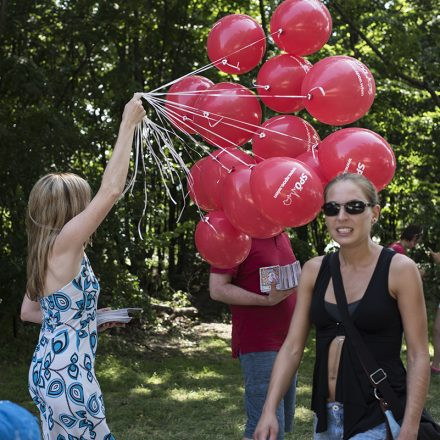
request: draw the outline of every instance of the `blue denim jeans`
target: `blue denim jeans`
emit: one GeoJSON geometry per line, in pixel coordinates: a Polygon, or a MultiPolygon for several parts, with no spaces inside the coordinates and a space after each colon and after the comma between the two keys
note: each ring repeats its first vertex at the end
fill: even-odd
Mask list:
{"type": "MultiPolygon", "coordinates": [[[[251,439],[255,429],[259,420],[266,397],[273,365],[277,354],[274,350],[269,352],[257,352],[242,354],[239,357],[244,380],[245,393],[244,400],[247,418],[244,436],[251,439]]],[[[276,440],[284,440],[284,432],[291,432],[293,428],[296,396],[296,375],[279,406],[276,413],[280,429],[276,440]]]]}
{"type": "MultiPolygon", "coordinates": [[[[344,432],[343,429],[343,424],[344,416],[343,405],[337,402],[331,402],[327,404],[327,431],[320,433],[316,433],[316,427],[317,419],[315,414],[314,431],[314,440],[342,440],[344,432]]],[[[382,440],[386,439],[386,425],[385,422],[365,432],[357,434],[350,438],[350,440],[382,440]]],[[[396,423],[391,424],[393,438],[397,438],[400,431],[400,426],[396,423]]]]}

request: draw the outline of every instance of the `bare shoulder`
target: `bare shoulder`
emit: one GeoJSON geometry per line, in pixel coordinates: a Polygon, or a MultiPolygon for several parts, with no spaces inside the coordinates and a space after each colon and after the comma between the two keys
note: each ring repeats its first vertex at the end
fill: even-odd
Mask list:
{"type": "Polygon", "coordinates": [[[301,278],[303,279],[303,282],[314,284],[316,280],[318,274],[324,257],[322,256],[316,256],[318,257],[314,257],[306,262],[303,266],[301,274],[301,278]]]}
{"type": "Polygon", "coordinates": [[[416,264],[412,259],[402,254],[396,254],[391,261],[389,275],[389,287],[390,291],[394,297],[398,296],[400,292],[408,290],[414,290],[417,286],[421,285],[421,280],[420,273],[416,264]]]}
{"type": "Polygon", "coordinates": [[[400,275],[404,274],[408,271],[412,272],[413,271],[418,271],[416,263],[410,258],[402,254],[398,253],[391,259],[390,271],[390,275],[395,274],[400,275]]]}
{"type": "Polygon", "coordinates": [[[303,267],[303,271],[306,271],[312,273],[319,272],[324,256],[317,256],[312,258],[305,263],[303,267]]]}

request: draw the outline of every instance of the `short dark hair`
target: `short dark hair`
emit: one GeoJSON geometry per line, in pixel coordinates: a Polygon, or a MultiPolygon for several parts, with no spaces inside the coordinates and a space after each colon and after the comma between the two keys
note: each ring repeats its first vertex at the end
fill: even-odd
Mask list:
{"type": "Polygon", "coordinates": [[[418,239],[423,233],[423,229],[420,225],[412,224],[408,226],[401,232],[400,239],[409,241],[412,240],[417,237],[418,239]]]}

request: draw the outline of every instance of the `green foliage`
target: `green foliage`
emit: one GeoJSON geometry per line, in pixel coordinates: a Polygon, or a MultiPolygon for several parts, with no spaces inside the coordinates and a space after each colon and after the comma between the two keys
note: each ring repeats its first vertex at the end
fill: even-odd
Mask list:
{"type": "MultiPolygon", "coordinates": [[[[27,197],[36,179],[51,170],[75,172],[87,178],[96,192],[113,144],[123,105],[134,92],[153,89],[208,63],[205,45],[208,32],[216,20],[229,13],[245,13],[257,18],[268,33],[270,17],[279,2],[274,0],[167,0],[111,2],[105,1],[14,0],[2,3],[0,10],[0,240],[0,326],[6,336],[18,332],[17,315],[25,286],[26,239],[24,223],[27,197]]],[[[370,112],[354,125],[372,129],[385,137],[393,147],[397,160],[395,180],[381,193],[383,210],[377,233],[383,244],[392,241],[406,223],[417,222],[425,226],[424,243],[435,249],[440,248],[439,197],[439,94],[439,8],[438,2],[424,0],[416,3],[403,0],[347,0],[343,2],[328,0],[327,5],[333,17],[333,32],[328,45],[308,59],[313,62],[330,55],[345,54],[358,58],[372,69],[377,85],[376,100],[370,112]]],[[[101,227],[88,254],[101,281],[103,305],[148,305],[151,299],[172,301],[174,293],[181,291],[207,316],[224,313],[224,307],[213,304],[208,295],[207,282],[208,265],[199,258],[194,245],[193,232],[200,215],[192,206],[184,208],[177,183],[166,182],[177,205],[168,197],[156,166],[147,158],[147,174],[139,178],[132,194],[119,203],[101,227]],[[145,182],[149,206],[143,217],[145,182]],[[139,221],[143,241],[137,233],[139,221]]],[[[322,218],[307,226],[290,232],[296,252],[302,262],[324,250],[328,240],[322,218]]],[[[336,129],[317,122],[303,111],[302,116],[314,125],[322,138],[336,129]]],[[[189,154],[176,139],[175,146],[190,167],[201,152],[189,154]]],[[[257,73],[257,69],[247,74],[233,79],[250,86],[257,73]]],[[[214,81],[232,79],[212,69],[204,73],[214,81]]],[[[277,48],[269,42],[266,58],[278,53],[277,48]]],[[[266,118],[274,114],[266,110],[266,118]]]]}

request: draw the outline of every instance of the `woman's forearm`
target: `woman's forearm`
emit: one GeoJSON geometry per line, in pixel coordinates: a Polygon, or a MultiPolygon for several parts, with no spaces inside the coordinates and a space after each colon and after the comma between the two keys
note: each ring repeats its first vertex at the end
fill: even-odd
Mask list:
{"type": "Polygon", "coordinates": [[[417,438],[420,416],[424,406],[429,386],[429,356],[428,352],[424,350],[413,354],[414,355],[408,354],[407,367],[407,394],[405,411],[402,426],[402,434],[407,432],[409,436],[416,436],[413,438],[417,438]]]}
{"type": "Polygon", "coordinates": [[[104,172],[102,180],[101,188],[115,193],[115,195],[120,195],[123,191],[127,176],[134,133],[135,125],[129,121],[122,121],[119,131],[118,137],[111,157],[104,172]]]}

